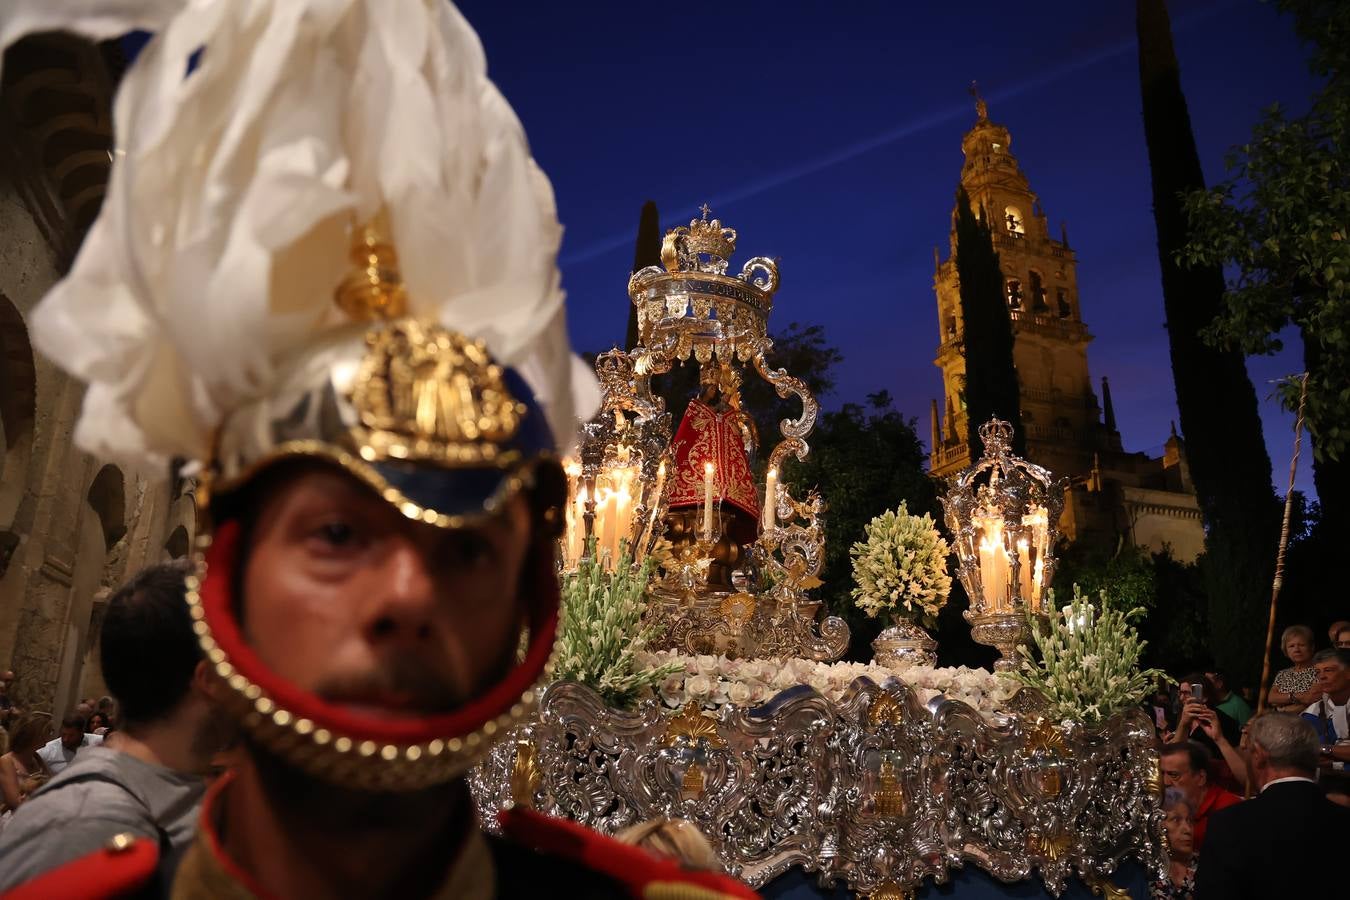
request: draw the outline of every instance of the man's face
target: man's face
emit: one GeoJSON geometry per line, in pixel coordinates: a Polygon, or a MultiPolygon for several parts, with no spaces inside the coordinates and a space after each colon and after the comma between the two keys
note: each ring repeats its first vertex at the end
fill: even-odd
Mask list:
{"type": "Polygon", "coordinates": [[[60,734],[60,738],[63,744],[67,749],[74,750],[79,748],[84,738],[84,733],[80,729],[62,726],[60,734]]]}
{"type": "MultiPolygon", "coordinates": [[[[1178,684],[1178,695],[1183,705],[1194,698],[1194,694],[1190,681],[1184,681],[1178,684]]],[[[1207,704],[1214,699],[1214,693],[1207,680],[1199,682],[1202,686],[1204,694],[1202,701],[1207,704]]]]}
{"type": "Polygon", "coordinates": [[[1184,753],[1171,753],[1160,758],[1160,766],[1165,786],[1175,787],[1182,791],[1193,805],[1198,803],[1202,796],[1207,783],[1207,776],[1203,771],[1197,772],[1191,769],[1188,755],[1184,753]]]}
{"type": "Polygon", "coordinates": [[[1350,668],[1348,668],[1338,660],[1331,659],[1317,663],[1314,667],[1319,687],[1327,694],[1338,695],[1350,689],[1350,668]]]}
{"type": "Polygon", "coordinates": [[[243,631],[263,662],[278,675],[304,690],[363,715],[389,718],[448,712],[460,706],[496,681],[514,656],[522,616],[518,588],[530,537],[530,516],[524,500],[516,496],[503,513],[476,529],[448,530],[412,522],[350,477],[326,466],[303,469],[267,498],[257,518],[243,580],[243,631]]]}
{"type": "Polygon", "coordinates": [[[1334,641],[1334,646],[1339,649],[1350,649],[1350,627],[1345,627],[1338,632],[1334,641]]]}

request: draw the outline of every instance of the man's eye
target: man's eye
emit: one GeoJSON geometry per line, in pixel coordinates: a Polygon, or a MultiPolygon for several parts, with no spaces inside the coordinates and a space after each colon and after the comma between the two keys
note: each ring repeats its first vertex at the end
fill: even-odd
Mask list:
{"type": "Polygon", "coordinates": [[[352,546],[356,540],[356,533],[354,528],[346,522],[336,521],[323,524],[314,531],[313,537],[329,547],[338,548],[344,548],[352,546]]]}
{"type": "Polygon", "coordinates": [[[493,556],[493,545],[485,535],[473,530],[466,530],[447,535],[444,549],[449,561],[460,566],[467,566],[485,561],[493,556]]]}

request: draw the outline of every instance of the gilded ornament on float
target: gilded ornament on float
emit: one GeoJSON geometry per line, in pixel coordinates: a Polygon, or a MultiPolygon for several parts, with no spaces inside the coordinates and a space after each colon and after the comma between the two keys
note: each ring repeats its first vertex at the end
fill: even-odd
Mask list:
{"type": "Polygon", "coordinates": [[[535,746],[528,740],[520,739],[515,742],[515,757],[510,780],[511,795],[513,803],[518,806],[533,807],[535,793],[539,788],[542,778],[538,763],[538,755],[535,746]]]}
{"type": "Polygon", "coordinates": [[[1030,617],[1044,618],[1043,601],[1056,569],[1053,548],[1059,536],[1058,524],[1064,501],[1065,479],[1054,479],[1049,471],[1012,453],[1013,426],[993,418],[978,430],[985,449],[979,460],[949,480],[942,504],[959,562],[957,571],[971,603],[965,614],[975,640],[995,647],[1002,653],[994,669],[1008,672],[1016,666],[1016,647],[1030,638],[1030,617]]]}

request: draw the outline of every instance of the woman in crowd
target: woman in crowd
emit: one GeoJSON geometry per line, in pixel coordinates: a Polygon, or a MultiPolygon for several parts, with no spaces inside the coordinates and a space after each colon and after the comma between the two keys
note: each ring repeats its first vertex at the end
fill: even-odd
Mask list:
{"type": "Polygon", "coordinates": [[[1267,697],[1267,703],[1281,711],[1300,713],[1309,705],[1321,697],[1321,690],[1317,685],[1315,671],[1311,663],[1314,647],[1313,632],[1309,627],[1294,624],[1283,631],[1281,639],[1281,648],[1284,654],[1294,665],[1277,673],[1267,697]]]}
{"type": "Polygon", "coordinates": [[[1198,862],[1198,854],[1195,850],[1193,828],[1193,811],[1183,792],[1170,788],[1165,794],[1164,805],[1164,823],[1169,864],[1167,877],[1154,883],[1151,890],[1152,900],[1193,900],[1195,874],[1198,862]]]}
{"type": "Polygon", "coordinates": [[[0,828],[26,797],[50,777],[50,771],[37,752],[52,736],[51,715],[44,713],[27,713],[10,730],[9,750],[0,757],[0,797],[3,801],[0,814],[0,828]]]}
{"type": "Polygon", "coordinates": [[[95,711],[89,718],[86,729],[87,732],[93,734],[101,736],[105,736],[110,732],[109,722],[107,716],[100,712],[95,711]]]}

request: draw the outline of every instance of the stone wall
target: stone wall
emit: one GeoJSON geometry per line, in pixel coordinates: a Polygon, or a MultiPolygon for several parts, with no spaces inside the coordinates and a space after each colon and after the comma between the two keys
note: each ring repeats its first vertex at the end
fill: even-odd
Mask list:
{"type": "Polygon", "coordinates": [[[165,541],[180,523],[195,531],[191,494],[175,499],[168,472],[146,478],[95,459],[74,446],[72,438],[84,387],[32,348],[27,324],[36,304],[62,274],[97,210],[108,165],[110,83],[100,50],[82,42],[46,36],[20,44],[7,54],[0,99],[0,271],[0,537],[0,667],[15,669],[14,699],[23,707],[63,715],[80,698],[105,692],[97,663],[97,632],[106,595],[144,565],[166,559],[165,541]]]}

